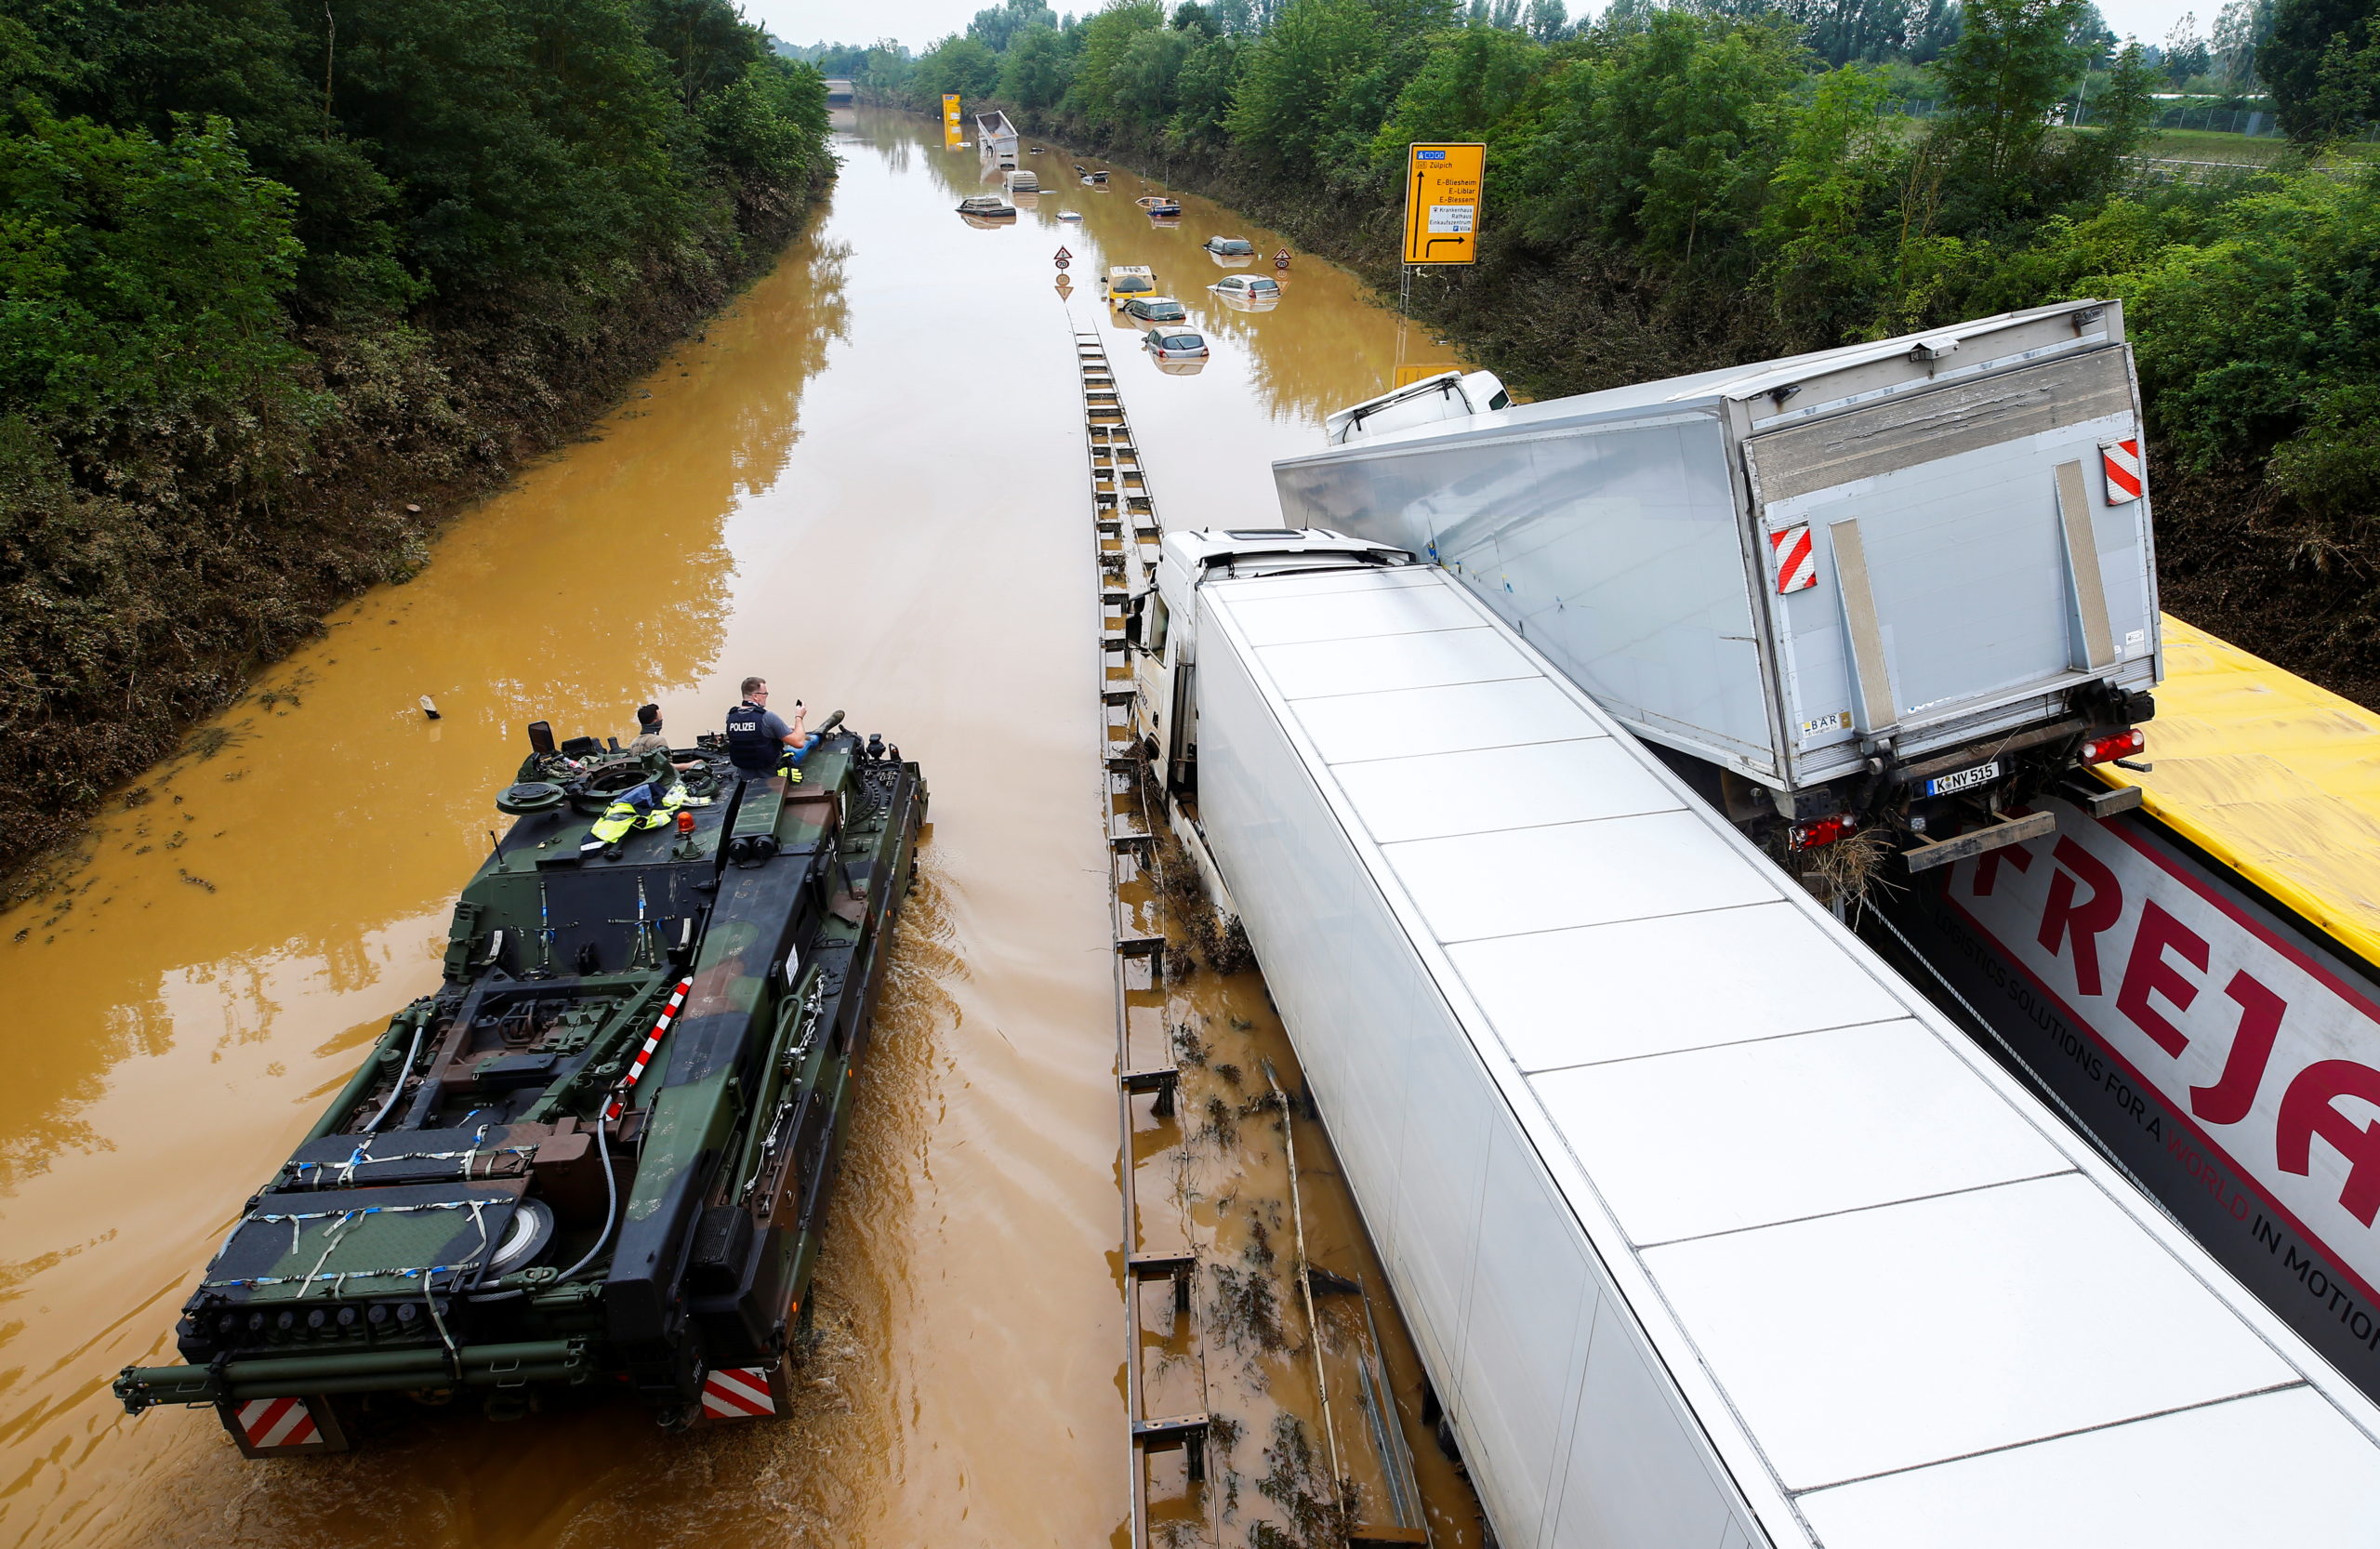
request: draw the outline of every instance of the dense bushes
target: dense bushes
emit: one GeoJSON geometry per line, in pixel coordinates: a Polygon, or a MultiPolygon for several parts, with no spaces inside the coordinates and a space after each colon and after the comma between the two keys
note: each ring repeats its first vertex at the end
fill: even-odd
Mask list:
{"type": "Polygon", "coordinates": [[[170,749],[175,728],[235,695],[247,666],[310,630],[328,602],[418,565],[437,497],[473,491],[584,417],[777,245],[830,169],[822,77],[778,56],[727,0],[23,0],[0,20],[0,864],[54,839],[106,787],[170,749]]]}

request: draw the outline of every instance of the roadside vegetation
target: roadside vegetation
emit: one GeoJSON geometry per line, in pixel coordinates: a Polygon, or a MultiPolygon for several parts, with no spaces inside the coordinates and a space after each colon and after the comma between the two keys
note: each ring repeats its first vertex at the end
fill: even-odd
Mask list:
{"type": "Polygon", "coordinates": [[[2122,298],[2147,400],[2169,605],[2366,703],[2380,697],[2380,171],[2328,151],[2380,123],[2380,28],[2373,0],[2234,0],[2205,40],[2188,22],[2156,47],[2115,40],[2085,0],[1724,0],[1670,7],[1617,0],[1592,24],[1572,24],[1554,0],[1214,0],[1174,7],[1128,0],[1064,22],[1033,0],[1014,0],[917,59],[884,47],[812,50],[879,100],[922,108],[949,89],[1236,204],[1393,287],[1405,146],[1426,139],[1486,141],[1489,169],[1480,264],[1418,275],[1415,309],[1526,391],[1552,395],[1894,334],[2070,297],[2122,298]],[[2154,126],[2180,102],[2263,112],[2289,139],[2221,136],[2271,156],[2270,165],[2173,171],[2154,126]]]}
{"type": "Polygon", "coordinates": [[[320,614],[344,596],[417,568],[438,511],[581,425],[779,246],[832,170],[820,73],[782,57],[723,0],[19,0],[0,20],[0,874],[59,840],[111,786],[173,751],[184,727],[237,697],[253,666],[319,629],[320,614]]]}

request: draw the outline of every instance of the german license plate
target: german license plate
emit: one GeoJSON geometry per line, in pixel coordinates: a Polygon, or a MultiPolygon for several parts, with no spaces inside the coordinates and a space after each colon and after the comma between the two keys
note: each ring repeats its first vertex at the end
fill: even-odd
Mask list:
{"type": "Polygon", "coordinates": [[[1924,795],[1929,797],[1951,794],[1988,785],[1998,778],[2002,772],[2001,765],[1995,761],[1955,772],[1928,781],[1924,787],[1924,795]]]}

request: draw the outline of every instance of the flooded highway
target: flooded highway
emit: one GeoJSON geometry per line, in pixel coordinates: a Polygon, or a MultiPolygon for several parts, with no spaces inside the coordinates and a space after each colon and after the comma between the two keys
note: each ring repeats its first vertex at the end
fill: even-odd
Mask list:
{"type": "Polygon", "coordinates": [[[19,1005],[0,1138],[0,1535],[12,1543],[342,1545],[1093,1544],[1116,1542],[1125,1518],[1116,1089],[1101,764],[1099,620],[1071,329],[1104,329],[1171,525],[1275,520],[1268,459],[1315,444],[1321,414],[1385,388],[1400,357],[1428,358],[1348,274],[1300,258],[1276,310],[1236,312],[1204,288],[1225,272],[1197,245],[1217,232],[1284,245],[1196,198],[1165,228],[1131,205],[1143,185],[1119,171],[1104,192],[1076,184],[1058,149],[1033,159],[1049,189],[1010,226],[973,229],[951,206],[986,186],[974,151],[944,151],[927,120],[863,113],[842,126],[843,172],[827,205],[778,265],[588,435],[450,524],[413,582],[362,598],[118,801],[60,890],[0,918],[0,951],[19,1005]],[[174,1313],[244,1201],[301,1135],[396,1008],[434,986],[451,897],[484,852],[528,722],[624,737],[651,699],[680,743],[717,726],[747,672],[899,744],[932,784],[932,825],[868,1062],[815,1293],[819,1337],[792,1420],[669,1437],[631,1406],[497,1425],[457,1405],[372,1451],[293,1463],[245,1464],[206,1410],[121,1414],[106,1385],[119,1367],[169,1360],[174,1313]],[[1197,375],[1161,373],[1094,297],[1104,263],[1149,263],[1215,349],[1197,375]],[[1061,244],[1075,255],[1070,302],[1052,285],[1061,244]]]}

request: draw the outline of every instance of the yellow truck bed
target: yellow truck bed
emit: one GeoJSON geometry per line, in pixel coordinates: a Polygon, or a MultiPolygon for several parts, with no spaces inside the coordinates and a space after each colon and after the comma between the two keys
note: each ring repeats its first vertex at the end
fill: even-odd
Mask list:
{"type": "Polygon", "coordinates": [[[2380,715],[2323,690],[2201,629],[2166,615],[2162,622],[2167,679],[2157,690],[2158,716],[2144,728],[2151,774],[2101,766],[2108,779],[2142,788],[2145,810],[2363,959],[2380,967],[2380,715]]]}

